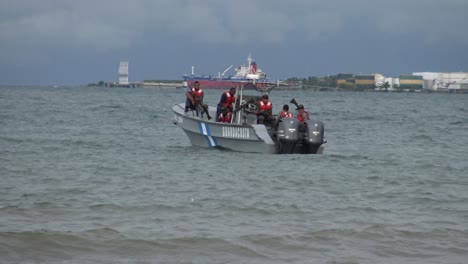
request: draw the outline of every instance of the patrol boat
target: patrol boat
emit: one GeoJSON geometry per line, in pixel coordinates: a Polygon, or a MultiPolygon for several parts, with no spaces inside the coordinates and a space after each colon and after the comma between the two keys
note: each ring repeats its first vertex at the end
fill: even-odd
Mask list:
{"type": "MultiPolygon", "coordinates": [[[[173,123],[184,131],[193,146],[212,148],[218,148],[241,152],[276,154],[322,154],[325,147],[324,130],[323,122],[316,120],[307,120],[302,127],[296,118],[283,118],[279,120],[277,116],[273,115],[270,122],[263,124],[257,124],[257,102],[263,94],[268,94],[277,86],[259,87],[252,83],[248,84],[236,88],[236,100],[231,123],[216,122],[216,107],[204,105],[202,109],[185,112],[185,103],[176,104],[171,108],[174,113],[173,123]],[[256,94],[249,94],[252,90],[256,94]]],[[[296,103],[293,98],[292,103],[296,103]]]]}

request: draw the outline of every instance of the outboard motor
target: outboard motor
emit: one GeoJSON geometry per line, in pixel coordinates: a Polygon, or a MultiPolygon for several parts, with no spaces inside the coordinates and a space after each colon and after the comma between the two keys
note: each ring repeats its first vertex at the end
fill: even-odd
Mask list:
{"type": "Polygon", "coordinates": [[[297,119],[293,118],[282,118],[278,125],[277,137],[279,144],[279,154],[290,154],[295,153],[295,149],[297,144],[300,139],[299,128],[299,123],[297,119]]]}
{"type": "Polygon", "coordinates": [[[303,140],[302,153],[307,154],[313,154],[317,153],[320,147],[324,142],[324,124],[320,121],[308,120],[304,123],[306,124],[304,134],[303,140]]]}

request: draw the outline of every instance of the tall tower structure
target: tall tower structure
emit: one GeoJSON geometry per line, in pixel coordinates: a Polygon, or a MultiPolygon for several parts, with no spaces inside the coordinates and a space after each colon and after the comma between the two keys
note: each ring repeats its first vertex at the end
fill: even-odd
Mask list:
{"type": "Polygon", "coordinates": [[[129,65],[128,61],[122,61],[124,62],[120,62],[119,71],[118,70],[119,76],[119,84],[122,85],[127,85],[129,84],[128,73],[128,65],[129,65]]]}

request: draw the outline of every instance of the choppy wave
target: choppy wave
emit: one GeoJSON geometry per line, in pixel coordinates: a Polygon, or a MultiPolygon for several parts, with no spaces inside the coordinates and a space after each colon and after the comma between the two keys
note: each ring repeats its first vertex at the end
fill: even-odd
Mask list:
{"type": "Polygon", "coordinates": [[[110,228],[105,228],[75,232],[57,232],[45,230],[22,232],[0,232],[0,250],[3,261],[11,263],[45,262],[50,263],[111,263],[143,262],[152,263],[170,262],[175,263],[197,262],[210,263],[248,262],[261,263],[300,263],[311,261],[341,263],[369,263],[377,257],[387,259],[382,263],[392,263],[404,259],[419,263],[436,263],[440,261],[447,263],[460,263],[468,252],[465,242],[450,246],[433,242],[439,240],[448,240],[452,237],[468,236],[468,232],[455,229],[436,229],[425,231],[411,231],[412,227],[400,227],[378,224],[362,229],[339,229],[333,228],[281,236],[270,234],[258,234],[242,236],[236,239],[225,239],[194,236],[167,238],[155,238],[146,240],[130,238],[110,228]]]}
{"type": "Polygon", "coordinates": [[[13,263],[42,262],[53,263],[57,262],[76,263],[114,263],[142,262],[157,263],[165,262],[174,263],[184,263],[196,260],[211,263],[241,260],[259,261],[266,260],[270,261],[270,258],[250,247],[223,239],[200,237],[186,237],[146,240],[127,238],[117,231],[109,228],[89,230],[81,232],[56,232],[43,230],[24,232],[0,232],[0,252],[2,252],[2,261],[13,263]]]}

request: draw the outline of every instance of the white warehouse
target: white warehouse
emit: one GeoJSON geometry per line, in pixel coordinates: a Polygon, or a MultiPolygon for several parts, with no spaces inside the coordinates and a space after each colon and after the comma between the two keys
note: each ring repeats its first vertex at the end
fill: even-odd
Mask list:
{"type": "Polygon", "coordinates": [[[423,76],[423,89],[437,90],[460,91],[465,90],[463,91],[468,91],[468,72],[414,72],[413,75],[419,76],[423,76]]]}

